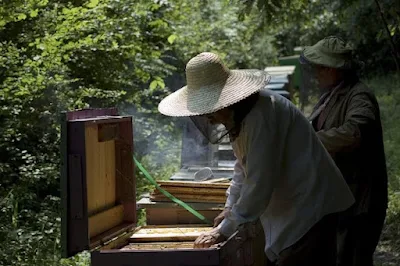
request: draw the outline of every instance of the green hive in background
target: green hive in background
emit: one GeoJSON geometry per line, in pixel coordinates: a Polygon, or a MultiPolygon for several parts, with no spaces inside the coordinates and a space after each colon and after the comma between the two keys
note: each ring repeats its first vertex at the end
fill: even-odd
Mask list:
{"type": "Polygon", "coordinates": [[[295,55],[283,57],[281,57],[278,59],[279,63],[280,66],[284,66],[291,65],[296,66],[293,76],[294,87],[298,90],[299,90],[301,82],[301,70],[299,60],[300,54],[302,50],[302,48],[300,47],[296,47],[294,50],[295,55]]]}

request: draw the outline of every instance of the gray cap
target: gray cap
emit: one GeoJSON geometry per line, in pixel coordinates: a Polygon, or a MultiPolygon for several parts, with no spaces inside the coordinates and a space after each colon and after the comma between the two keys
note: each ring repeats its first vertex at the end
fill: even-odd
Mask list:
{"type": "Polygon", "coordinates": [[[353,48],[341,38],[334,36],[330,36],[321,40],[314,45],[305,47],[300,57],[300,62],[304,64],[305,63],[324,66],[333,68],[346,69],[357,69],[362,67],[363,63],[353,58],[353,48]]]}

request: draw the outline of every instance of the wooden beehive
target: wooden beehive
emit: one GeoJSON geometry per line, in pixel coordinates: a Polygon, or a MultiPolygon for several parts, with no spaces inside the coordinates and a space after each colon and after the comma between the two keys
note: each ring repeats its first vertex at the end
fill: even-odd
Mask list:
{"type": "MultiPolygon", "coordinates": [[[[137,203],[138,209],[145,209],[146,217],[146,225],[166,225],[189,224],[199,224],[199,219],[191,213],[177,204],[173,202],[157,202],[150,200],[150,196],[144,195],[137,203]]],[[[213,221],[223,210],[225,204],[211,203],[189,203],[192,208],[193,208],[210,221],[213,221]]]]}
{"type": "MultiPolygon", "coordinates": [[[[158,181],[159,186],[164,189],[180,199],[186,202],[195,202],[222,203],[222,204],[226,202],[226,191],[229,187],[229,183],[215,183],[205,182],[183,181],[158,181]]],[[[150,198],[154,201],[164,202],[163,201],[167,202],[172,201],[158,190],[154,190],[151,194],[150,198]]]]}
{"type": "Polygon", "coordinates": [[[212,228],[205,225],[157,225],[136,227],[136,201],[134,167],[132,158],[133,148],[132,117],[119,116],[116,109],[91,109],[65,113],[62,126],[62,180],[61,184],[63,213],[62,222],[63,256],[68,257],[84,250],[91,250],[91,266],[112,266],[189,265],[205,266],[214,265],[264,265],[264,235],[260,224],[247,225],[233,234],[227,241],[206,249],[193,249],[193,242],[201,233],[212,228]]]}
{"type": "MultiPolygon", "coordinates": [[[[212,221],[223,211],[226,200],[226,191],[229,186],[229,179],[215,179],[207,181],[198,182],[192,181],[157,181],[161,188],[187,203],[206,218],[207,220],[212,221]]],[[[155,225],[192,224],[199,223],[199,219],[191,213],[174,202],[163,194],[157,189],[156,189],[148,195],[143,195],[141,199],[137,202],[138,209],[145,209],[146,215],[146,224],[151,225],[155,225]]]]}

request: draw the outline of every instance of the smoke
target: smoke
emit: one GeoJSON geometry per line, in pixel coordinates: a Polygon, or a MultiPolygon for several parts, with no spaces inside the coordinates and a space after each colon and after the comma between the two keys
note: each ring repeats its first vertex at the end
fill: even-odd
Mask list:
{"type": "Polygon", "coordinates": [[[146,157],[149,161],[148,163],[157,168],[174,164],[178,168],[195,165],[198,166],[216,166],[217,162],[213,160],[215,154],[218,150],[217,145],[211,145],[201,132],[197,128],[189,118],[175,118],[163,116],[157,112],[141,112],[134,106],[127,106],[121,110],[120,114],[129,115],[133,117],[134,140],[134,154],[140,158],[146,157]]]}
{"type": "Polygon", "coordinates": [[[208,141],[205,137],[197,128],[191,120],[187,118],[183,120],[182,146],[182,153],[181,158],[183,166],[192,165],[198,165],[207,166],[213,163],[211,161],[215,148],[208,141]]]}
{"type": "Polygon", "coordinates": [[[126,105],[119,109],[121,114],[129,115],[133,117],[134,140],[134,151],[136,156],[140,158],[146,157],[151,165],[157,167],[161,167],[170,164],[176,164],[180,168],[189,165],[200,165],[209,166],[214,153],[218,150],[215,145],[210,145],[208,141],[189,118],[175,118],[164,116],[157,111],[155,102],[159,101],[170,88],[179,88],[183,86],[185,82],[184,76],[178,73],[174,73],[174,75],[166,78],[166,88],[158,93],[152,95],[148,109],[144,106],[126,105]]]}

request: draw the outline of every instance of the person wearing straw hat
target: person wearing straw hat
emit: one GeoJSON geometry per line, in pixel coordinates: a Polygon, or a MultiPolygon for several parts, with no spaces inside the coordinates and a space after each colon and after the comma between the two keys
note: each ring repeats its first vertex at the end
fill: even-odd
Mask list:
{"type": "Polygon", "coordinates": [[[379,240],[385,218],[388,201],[387,175],[379,107],[374,94],[357,76],[356,71],[362,66],[362,62],[355,60],[353,56],[353,49],[344,40],[334,36],[329,36],[318,42],[314,46],[306,47],[301,55],[300,59],[306,68],[310,66],[319,87],[323,93],[309,118],[319,138],[327,150],[332,156],[352,191],[356,201],[354,206],[340,216],[338,232],[338,265],[367,266],[373,266],[373,255],[379,240]]]}
{"type": "Polygon", "coordinates": [[[195,124],[212,143],[217,143],[225,136],[229,136],[236,158],[235,169],[226,204],[225,218],[212,230],[199,236],[194,243],[194,248],[206,248],[223,241],[235,232],[240,225],[260,220],[266,236],[265,252],[269,265],[296,266],[334,266],[336,262],[336,237],[337,213],[347,209],[355,202],[352,194],[335,163],[322,145],[309,122],[289,100],[271,91],[263,89],[271,77],[263,71],[247,70],[230,70],[215,53],[201,53],[190,60],[186,67],[186,75],[187,85],[169,95],[160,102],[158,109],[164,115],[176,117],[190,117],[195,124]]]}

